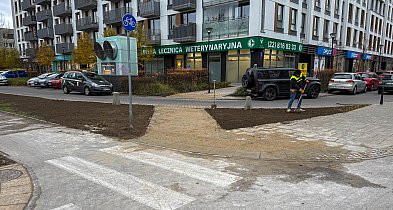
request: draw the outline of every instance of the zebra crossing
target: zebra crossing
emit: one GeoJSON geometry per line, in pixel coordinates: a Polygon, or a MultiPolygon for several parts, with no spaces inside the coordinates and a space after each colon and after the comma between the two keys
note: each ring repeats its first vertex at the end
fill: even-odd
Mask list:
{"type": "MultiPolygon", "coordinates": [[[[54,159],[48,160],[45,162],[67,172],[116,192],[152,209],[177,209],[193,202],[198,199],[186,191],[179,192],[175,190],[157,184],[150,180],[146,180],[131,173],[114,169],[110,166],[106,165],[101,165],[95,161],[88,160],[88,158],[82,158],[74,156],[66,156],[54,159]]],[[[155,150],[144,151],[137,147],[126,148],[121,146],[108,147],[98,151],[103,154],[119,158],[125,161],[139,162],[143,165],[150,166],[164,170],[176,176],[184,176],[195,180],[202,181],[216,187],[227,188],[231,185],[242,179],[241,177],[215,169],[202,166],[194,161],[190,162],[183,159],[180,160],[175,157],[168,157],[160,153],[156,154],[155,150]]]]}

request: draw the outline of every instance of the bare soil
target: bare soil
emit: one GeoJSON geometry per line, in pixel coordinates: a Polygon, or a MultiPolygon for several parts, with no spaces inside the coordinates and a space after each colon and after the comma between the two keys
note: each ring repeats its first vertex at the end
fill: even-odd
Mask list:
{"type": "Polygon", "coordinates": [[[0,167],[6,165],[12,164],[15,162],[11,160],[6,157],[2,154],[0,152],[0,167]]]}

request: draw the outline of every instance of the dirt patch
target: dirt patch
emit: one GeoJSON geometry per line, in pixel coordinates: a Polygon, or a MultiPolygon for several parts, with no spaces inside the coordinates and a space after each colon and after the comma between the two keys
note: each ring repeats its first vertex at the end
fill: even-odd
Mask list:
{"type": "Polygon", "coordinates": [[[286,109],[254,109],[250,110],[238,109],[228,109],[224,108],[216,109],[205,109],[217,122],[221,128],[228,130],[247,127],[251,127],[259,125],[282,122],[283,123],[291,121],[298,120],[306,119],[319,116],[323,116],[346,112],[354,110],[365,106],[367,105],[355,105],[351,106],[347,106],[326,108],[308,108],[305,112],[299,113],[286,113],[286,109]]]}
{"type": "Polygon", "coordinates": [[[0,153],[0,167],[3,166],[7,165],[12,164],[15,162],[7,158],[3,155],[0,153]]]}
{"type": "Polygon", "coordinates": [[[154,111],[154,107],[152,106],[133,105],[134,129],[128,129],[128,105],[124,105],[114,106],[111,104],[80,102],[53,100],[31,97],[0,94],[0,103],[4,103],[11,104],[13,111],[33,116],[37,118],[72,128],[91,131],[95,133],[99,133],[108,136],[123,139],[127,139],[136,138],[144,135],[154,111]]]}

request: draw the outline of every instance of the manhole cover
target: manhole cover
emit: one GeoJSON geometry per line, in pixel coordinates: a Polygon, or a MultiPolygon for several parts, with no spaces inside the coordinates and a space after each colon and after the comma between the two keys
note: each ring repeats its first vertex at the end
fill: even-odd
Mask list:
{"type": "Polygon", "coordinates": [[[0,170],[0,183],[4,183],[11,180],[16,179],[22,175],[23,173],[20,171],[12,169],[8,169],[4,170],[0,170]]]}

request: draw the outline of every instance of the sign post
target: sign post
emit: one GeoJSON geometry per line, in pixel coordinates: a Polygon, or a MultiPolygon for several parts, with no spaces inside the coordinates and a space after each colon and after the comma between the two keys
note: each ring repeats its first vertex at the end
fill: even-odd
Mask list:
{"type": "Polygon", "coordinates": [[[127,13],[123,15],[122,19],[122,23],[124,27],[127,32],[127,41],[128,61],[128,67],[129,75],[128,73],[129,92],[129,128],[133,128],[133,124],[132,107],[132,94],[131,75],[132,71],[131,70],[131,61],[130,42],[130,32],[134,30],[135,30],[137,23],[135,17],[128,13],[127,13]]]}

